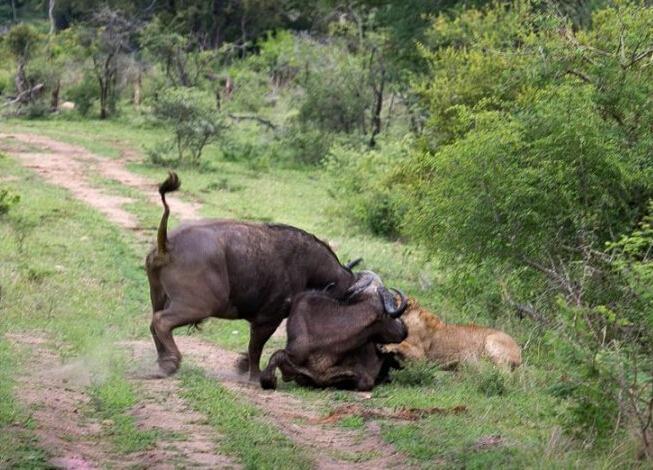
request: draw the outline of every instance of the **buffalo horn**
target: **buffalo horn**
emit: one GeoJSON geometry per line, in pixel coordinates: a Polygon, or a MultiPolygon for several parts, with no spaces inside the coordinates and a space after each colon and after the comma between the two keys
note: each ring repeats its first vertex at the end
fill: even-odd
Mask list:
{"type": "Polygon", "coordinates": [[[385,312],[392,318],[397,318],[401,316],[404,312],[407,307],[407,299],[402,292],[396,289],[390,289],[390,291],[384,288],[379,288],[379,294],[383,304],[385,312]],[[401,298],[398,308],[395,304],[395,295],[397,295],[401,298]]]}

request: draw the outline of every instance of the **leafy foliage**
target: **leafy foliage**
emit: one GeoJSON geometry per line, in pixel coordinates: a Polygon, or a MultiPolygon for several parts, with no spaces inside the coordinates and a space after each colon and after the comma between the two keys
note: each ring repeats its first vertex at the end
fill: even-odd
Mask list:
{"type": "Polygon", "coordinates": [[[8,213],[11,207],[18,203],[20,199],[19,195],[13,193],[6,189],[0,189],[0,217],[8,213]]]}
{"type": "Polygon", "coordinates": [[[195,166],[199,165],[202,152],[207,144],[218,137],[223,127],[219,114],[211,104],[206,93],[188,88],[171,88],[162,93],[153,105],[153,111],[156,117],[173,128],[174,136],[172,143],[168,148],[173,148],[177,154],[177,163],[195,166]]]}

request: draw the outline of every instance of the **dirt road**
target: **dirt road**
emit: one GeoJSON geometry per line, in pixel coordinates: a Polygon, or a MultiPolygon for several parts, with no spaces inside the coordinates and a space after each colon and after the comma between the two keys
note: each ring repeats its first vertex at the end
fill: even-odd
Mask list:
{"type": "MultiPolygon", "coordinates": [[[[51,464],[66,468],[132,467],[139,466],[162,468],[189,467],[222,468],[238,468],[240,464],[219,452],[220,436],[205,423],[206,419],[199,413],[192,411],[180,395],[180,385],[174,378],[147,380],[135,377],[131,379],[142,392],[142,399],[136,409],[132,410],[140,428],[161,430],[161,438],[153,449],[121,458],[115,455],[107,445],[98,445],[95,437],[103,425],[87,418],[78,411],[88,404],[89,398],[85,390],[87,382],[83,369],[70,364],[62,364],[48,339],[40,336],[15,335],[8,339],[18,345],[29,349],[34,358],[34,364],[20,380],[31,390],[22,399],[29,408],[39,410],[34,413],[40,442],[54,457],[51,464]],[[182,434],[184,439],[165,438],[182,434]],[[70,374],[78,374],[72,381],[70,374]]],[[[260,409],[264,417],[298,445],[307,449],[317,468],[385,468],[406,467],[406,458],[380,439],[378,423],[368,422],[363,432],[347,430],[336,425],[320,423],[325,407],[319,402],[307,402],[285,392],[266,392],[242,378],[234,371],[235,353],[194,337],[178,337],[178,344],[186,360],[202,368],[224,386],[260,409]]],[[[47,182],[65,188],[76,198],[102,213],[112,222],[126,230],[133,232],[143,241],[147,235],[136,218],[126,207],[133,199],[109,193],[97,179],[108,180],[139,192],[143,198],[156,205],[160,204],[155,182],[129,172],[125,165],[134,153],[129,151],[126,158],[110,159],[93,154],[81,147],[61,142],[37,134],[13,133],[0,135],[0,149],[40,175],[47,182]]],[[[154,363],[155,351],[150,341],[130,341],[119,344],[131,351],[133,362],[149,367],[154,363]]],[[[173,196],[168,198],[172,211],[183,219],[197,219],[200,206],[173,196]]]]}

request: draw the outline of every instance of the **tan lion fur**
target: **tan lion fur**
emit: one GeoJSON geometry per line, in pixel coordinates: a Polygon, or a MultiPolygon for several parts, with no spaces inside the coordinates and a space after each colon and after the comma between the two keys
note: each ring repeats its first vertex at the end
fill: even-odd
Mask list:
{"type": "Polygon", "coordinates": [[[452,368],[463,362],[473,362],[485,357],[500,366],[513,369],[521,364],[521,349],[512,337],[501,331],[471,324],[467,325],[447,324],[435,315],[421,307],[412,297],[405,312],[402,316],[408,330],[408,338],[401,343],[385,345],[383,349],[388,352],[398,353],[403,359],[414,360],[426,359],[433,361],[446,368],[452,368]]]}

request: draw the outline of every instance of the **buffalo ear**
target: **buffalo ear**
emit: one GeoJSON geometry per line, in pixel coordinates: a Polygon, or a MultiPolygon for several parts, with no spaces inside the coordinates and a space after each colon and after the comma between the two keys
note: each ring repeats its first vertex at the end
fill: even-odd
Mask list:
{"type": "Polygon", "coordinates": [[[344,296],[344,300],[349,301],[353,300],[357,296],[367,288],[373,281],[374,277],[368,274],[365,274],[357,281],[345,292],[344,296]]]}
{"type": "Polygon", "coordinates": [[[322,289],[322,292],[326,293],[330,290],[336,286],[336,283],[334,282],[332,282],[328,284],[322,289]]]}

